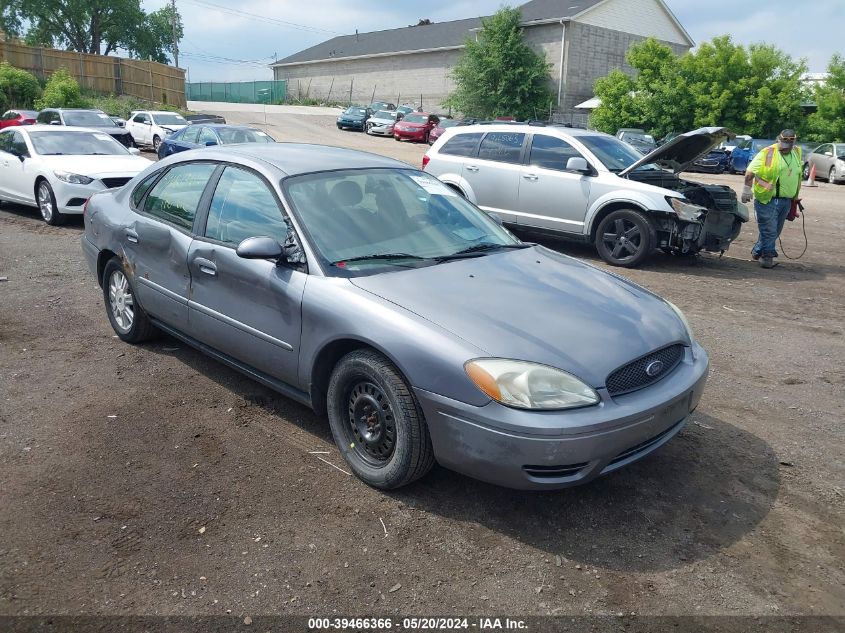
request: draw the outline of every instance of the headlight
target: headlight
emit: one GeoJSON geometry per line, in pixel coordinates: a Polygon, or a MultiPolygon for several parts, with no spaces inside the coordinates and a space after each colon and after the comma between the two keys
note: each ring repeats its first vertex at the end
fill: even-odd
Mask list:
{"type": "Polygon", "coordinates": [[[693,332],[691,327],[687,319],[681,310],[674,304],[666,299],[666,302],[672,309],[679,318],[685,327],[691,343],[695,340],[693,332]]]}
{"type": "Polygon", "coordinates": [[[490,397],[503,405],[525,409],[566,409],[594,405],[600,401],[598,394],[590,387],[577,378],[566,372],[549,366],[523,361],[493,358],[470,360],[464,366],[468,376],[479,389],[490,397]]]}
{"type": "Polygon", "coordinates": [[[702,216],[706,213],[706,208],[692,204],[686,199],[670,196],[665,196],[666,200],[681,220],[693,222],[700,221],[702,216]]]}
{"type": "Polygon", "coordinates": [[[63,171],[54,171],[54,174],[58,179],[71,184],[79,184],[86,185],[91,183],[94,179],[86,176],[63,171]]]}

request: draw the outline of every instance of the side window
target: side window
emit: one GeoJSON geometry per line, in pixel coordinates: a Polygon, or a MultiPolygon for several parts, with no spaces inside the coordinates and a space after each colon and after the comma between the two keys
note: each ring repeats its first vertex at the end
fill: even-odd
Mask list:
{"type": "Polygon", "coordinates": [[[18,130],[12,133],[11,144],[12,152],[19,156],[30,156],[24,136],[18,130]]]}
{"type": "Polygon", "coordinates": [[[530,154],[530,165],[546,169],[561,170],[565,170],[567,161],[571,158],[576,157],[582,157],[580,153],[564,140],[554,137],[546,135],[535,134],[532,140],[532,144],[530,154]]]}
{"type": "Polygon", "coordinates": [[[823,150],[822,153],[827,156],[833,156],[832,144],[827,144],[823,146],[823,150]]]}
{"type": "Polygon", "coordinates": [[[11,147],[12,139],[12,133],[7,131],[7,132],[0,133],[0,151],[4,152],[11,153],[12,145],[11,147]]]}
{"type": "Polygon", "coordinates": [[[140,183],[135,188],[131,195],[131,200],[133,208],[138,208],[144,196],[151,186],[154,183],[160,172],[155,172],[146,178],[140,183]]]}
{"type": "Polygon", "coordinates": [[[205,237],[229,244],[236,245],[246,238],[258,236],[270,236],[282,242],[286,234],[287,226],[275,198],[265,182],[253,173],[234,167],[227,167],[217,185],[209,210],[205,237]]]}
{"type": "Polygon", "coordinates": [[[203,163],[178,165],[172,168],[157,182],[148,195],[144,204],[144,211],[149,214],[182,228],[191,230],[197,208],[204,189],[215,168],[215,164],[203,163]]]}
{"type": "Polygon", "coordinates": [[[43,112],[43,111],[38,114],[36,118],[36,122],[40,124],[44,124],[48,123],[49,119],[49,112],[43,112]]]}
{"type": "Polygon", "coordinates": [[[522,145],[525,137],[525,133],[497,132],[491,132],[485,136],[479,148],[478,157],[480,159],[490,160],[499,162],[516,163],[520,163],[522,145]]]}
{"type": "Polygon", "coordinates": [[[133,118],[133,121],[139,123],[146,123],[148,119],[146,114],[140,113],[133,118]]]}
{"type": "Polygon", "coordinates": [[[198,142],[200,145],[204,145],[209,142],[218,143],[217,137],[209,128],[203,127],[200,133],[198,142]]]}
{"type": "Polygon", "coordinates": [[[440,150],[441,154],[460,156],[475,156],[479,141],[483,134],[481,133],[466,133],[456,135],[446,142],[440,150]]]}
{"type": "Polygon", "coordinates": [[[201,126],[188,126],[181,135],[181,140],[185,142],[192,143],[197,143],[197,139],[200,132],[202,128],[201,126]]]}

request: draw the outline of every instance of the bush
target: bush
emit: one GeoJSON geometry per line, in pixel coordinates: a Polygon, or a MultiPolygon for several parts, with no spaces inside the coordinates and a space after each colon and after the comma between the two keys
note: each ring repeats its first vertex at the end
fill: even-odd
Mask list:
{"type": "Polygon", "coordinates": [[[103,95],[88,91],[83,91],[83,97],[87,103],[87,107],[99,109],[109,114],[119,116],[127,120],[131,111],[155,109],[156,110],[164,110],[177,112],[183,115],[190,113],[189,111],[170,105],[162,104],[151,104],[150,102],[126,95],[103,95]]]}
{"type": "Polygon", "coordinates": [[[0,112],[12,107],[31,108],[41,93],[41,88],[35,76],[23,70],[11,66],[8,62],[4,61],[0,65],[0,112]]]}
{"type": "Polygon", "coordinates": [[[82,97],[80,86],[73,76],[65,68],[60,68],[51,75],[44,89],[42,97],[35,102],[36,109],[67,107],[67,108],[88,107],[89,103],[82,97]]]}

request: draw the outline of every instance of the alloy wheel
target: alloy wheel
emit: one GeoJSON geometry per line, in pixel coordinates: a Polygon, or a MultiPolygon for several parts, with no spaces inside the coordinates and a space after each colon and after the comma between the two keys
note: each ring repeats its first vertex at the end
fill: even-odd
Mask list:
{"type": "Polygon", "coordinates": [[[612,232],[605,232],[602,237],[604,243],[614,259],[622,260],[631,258],[638,254],[642,247],[643,243],[643,237],[640,228],[633,222],[627,219],[621,218],[616,219],[612,227],[612,232]]]}
{"type": "Polygon", "coordinates": [[[49,185],[45,182],[43,182],[39,185],[38,192],[38,206],[44,220],[49,223],[52,219],[53,215],[53,203],[52,196],[49,185]]]}
{"type": "Polygon", "coordinates": [[[348,392],[347,405],[350,438],[352,447],[360,457],[371,465],[380,466],[389,461],[396,447],[396,429],[394,413],[387,397],[377,385],[367,379],[354,383],[348,392]]]}
{"type": "Polygon", "coordinates": [[[120,330],[125,333],[130,331],[134,322],[135,314],[134,298],[126,277],[123,272],[119,270],[115,270],[110,277],[108,291],[109,303],[115,323],[120,330]]]}
{"type": "Polygon", "coordinates": [[[828,178],[828,182],[832,184],[836,183],[836,171],[835,167],[831,167],[829,171],[828,178]]]}

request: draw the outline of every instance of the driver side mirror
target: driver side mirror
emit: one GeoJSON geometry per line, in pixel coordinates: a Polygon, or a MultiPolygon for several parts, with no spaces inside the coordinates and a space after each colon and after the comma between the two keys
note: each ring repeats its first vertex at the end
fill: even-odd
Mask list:
{"type": "Polygon", "coordinates": [[[205,142],[205,146],[215,146],[218,144],[217,141],[213,140],[209,140],[205,142]]]}
{"type": "Polygon", "coordinates": [[[57,120],[51,120],[49,123],[49,125],[57,125],[57,126],[61,125],[61,121],[57,120]]]}
{"type": "Polygon", "coordinates": [[[584,158],[580,157],[572,157],[567,160],[566,167],[566,171],[577,172],[587,174],[591,172],[591,171],[587,162],[584,158]]]}
{"type": "Polygon", "coordinates": [[[265,236],[245,238],[237,247],[236,252],[239,257],[246,259],[271,259],[278,260],[284,253],[282,245],[277,241],[272,238],[265,236]]]}

